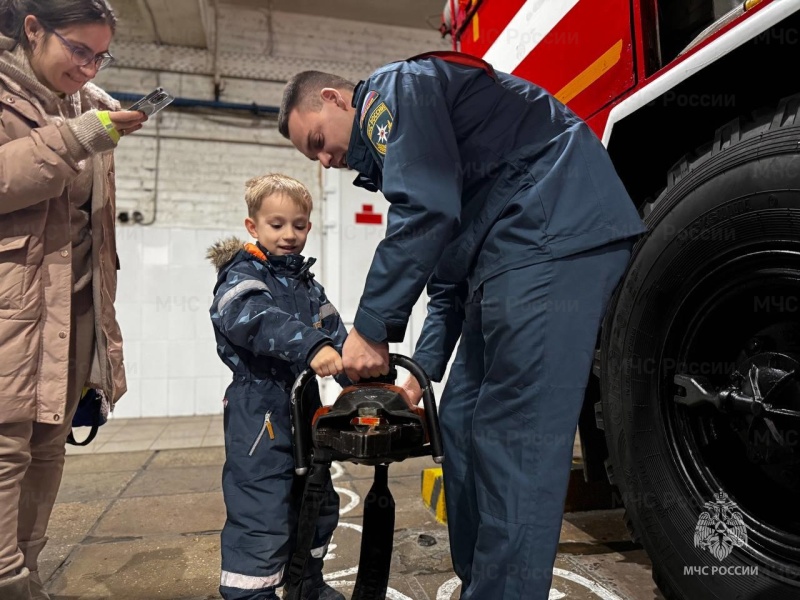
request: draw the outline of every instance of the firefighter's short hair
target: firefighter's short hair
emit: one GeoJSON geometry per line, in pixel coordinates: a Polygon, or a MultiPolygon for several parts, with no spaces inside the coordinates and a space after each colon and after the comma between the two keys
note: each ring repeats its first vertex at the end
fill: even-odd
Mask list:
{"type": "Polygon", "coordinates": [[[272,173],[252,178],[245,183],[245,199],[247,204],[249,218],[255,218],[265,198],[275,194],[282,194],[290,198],[296,206],[310,215],[313,207],[312,197],[308,189],[302,182],[289,176],[277,173],[272,173]]]}
{"type": "Polygon", "coordinates": [[[323,88],[331,88],[353,92],[355,84],[337,75],[319,71],[303,71],[295,75],[289,80],[284,89],[278,120],[278,129],[282,136],[289,140],[288,120],[290,113],[295,109],[301,106],[306,109],[318,111],[322,108],[322,102],[319,93],[323,88]]]}

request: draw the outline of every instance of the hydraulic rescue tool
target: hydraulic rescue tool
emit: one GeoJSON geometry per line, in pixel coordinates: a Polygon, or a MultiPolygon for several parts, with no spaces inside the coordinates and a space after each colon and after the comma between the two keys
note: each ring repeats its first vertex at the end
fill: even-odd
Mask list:
{"type": "Polygon", "coordinates": [[[396,506],[388,487],[388,464],[412,457],[431,455],[436,464],[444,461],[437,411],[431,383],[425,372],[416,362],[402,355],[390,354],[391,371],[386,377],[364,380],[343,389],[333,405],[320,408],[310,418],[306,410],[304,388],[316,374],[308,368],[298,376],[291,390],[292,417],[295,469],[297,475],[306,477],[305,486],[298,521],[297,545],[290,563],[284,599],[299,600],[302,596],[302,576],[309,557],[320,506],[325,494],[325,484],[333,460],[375,466],[374,481],[364,505],[363,529],[358,573],[352,600],[382,600],[386,597],[390,567],[396,506]],[[410,406],[402,389],[394,384],[397,366],[407,369],[416,378],[423,392],[424,409],[410,406]]]}

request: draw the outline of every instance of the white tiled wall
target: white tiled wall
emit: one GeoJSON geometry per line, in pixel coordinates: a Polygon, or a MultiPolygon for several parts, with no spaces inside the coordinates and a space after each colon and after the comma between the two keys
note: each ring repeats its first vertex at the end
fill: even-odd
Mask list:
{"type": "Polygon", "coordinates": [[[242,238],[242,232],[229,230],[138,227],[118,227],[118,250],[120,258],[119,286],[116,306],[123,335],[125,360],[129,391],[116,406],[115,417],[129,417],[168,416],[221,413],[224,390],[230,380],[230,372],[217,357],[214,338],[208,311],[216,278],[214,268],[205,258],[205,249],[217,239],[235,234],[242,238]]]}

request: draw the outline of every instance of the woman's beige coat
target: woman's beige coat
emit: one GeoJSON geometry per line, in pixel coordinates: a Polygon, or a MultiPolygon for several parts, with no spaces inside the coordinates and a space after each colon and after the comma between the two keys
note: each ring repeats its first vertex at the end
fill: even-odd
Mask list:
{"type": "MultiPolygon", "coordinates": [[[[72,288],[72,266],[69,205],[67,187],[80,171],[82,164],[74,159],[65,142],[66,123],[50,123],[31,96],[13,80],[0,73],[0,422],[35,421],[43,423],[58,423],[64,419],[67,392],[72,288]]],[[[89,156],[94,175],[91,202],[92,264],[92,290],[95,312],[96,348],[90,383],[104,390],[113,404],[126,390],[121,335],[114,308],[117,280],[117,258],[115,240],[115,193],[113,153],[89,156]]],[[[82,106],[117,111],[119,104],[96,86],[88,83],[80,93],[82,106]]]]}

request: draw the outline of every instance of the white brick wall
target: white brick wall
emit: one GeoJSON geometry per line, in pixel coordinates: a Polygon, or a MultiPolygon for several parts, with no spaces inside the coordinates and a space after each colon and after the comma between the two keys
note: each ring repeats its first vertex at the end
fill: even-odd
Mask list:
{"type": "MultiPolygon", "coordinates": [[[[326,261],[339,261],[338,256],[320,256],[325,228],[320,167],[295,151],[278,133],[274,119],[258,118],[248,114],[170,107],[136,134],[122,140],[116,152],[118,199],[118,212],[140,212],[148,226],[131,223],[117,225],[121,264],[118,312],[124,338],[130,391],[117,406],[116,417],[220,413],[222,395],[230,375],[217,357],[208,314],[214,280],[213,268],[204,259],[205,249],[215,238],[234,233],[245,239],[243,188],[248,177],[277,170],[302,180],[310,189],[315,202],[312,233],[305,253],[320,260],[314,271],[322,277],[326,261]]],[[[384,63],[433,49],[448,48],[435,32],[275,12],[270,29],[265,13],[222,4],[220,18],[220,66],[224,87],[220,101],[278,106],[285,79],[298,70],[313,68],[333,71],[356,80],[384,63]]],[[[147,45],[147,25],[129,21],[128,41],[112,46],[120,66],[104,71],[95,82],[108,91],[143,94],[160,85],[179,97],[213,101],[212,57],[208,50],[147,45]]],[[[348,284],[360,289],[365,273],[348,272],[348,284]]],[[[120,16],[137,19],[135,14],[120,16]]]]}
{"type": "MultiPolygon", "coordinates": [[[[158,202],[155,227],[227,227],[240,225],[242,217],[242,192],[244,181],[255,174],[279,170],[305,181],[315,198],[320,198],[319,167],[294,151],[278,133],[273,119],[243,114],[220,113],[206,108],[203,113],[172,107],[135,135],[123,140],[117,151],[118,203],[119,211],[140,211],[147,223],[153,219],[154,202],[158,202]]],[[[269,29],[265,11],[221,4],[219,32],[222,61],[223,92],[219,100],[226,102],[279,106],[284,80],[246,79],[225,76],[243,71],[266,77],[277,74],[289,76],[298,70],[325,67],[356,80],[382,64],[430,49],[447,48],[438,32],[276,12],[269,29]]],[[[129,67],[139,61],[160,63],[160,69],[170,68],[169,55],[205,53],[209,51],[126,42],[113,47],[120,66],[101,73],[96,82],[107,91],[143,94],[159,85],[181,98],[213,100],[213,78],[210,73],[176,72],[129,67]]],[[[132,38],[137,39],[135,15],[126,15],[133,30],[132,38]]]]}
{"type": "Polygon", "coordinates": [[[236,127],[226,128],[205,119],[182,114],[166,114],[162,118],[159,135],[155,136],[155,128],[123,140],[117,149],[118,211],[141,211],[146,222],[151,221],[156,210],[155,225],[161,227],[198,227],[203,228],[240,227],[245,216],[244,185],[248,178],[271,171],[279,171],[300,179],[310,188],[313,198],[319,199],[319,165],[306,159],[290,146],[274,141],[264,131],[236,127]]]}

